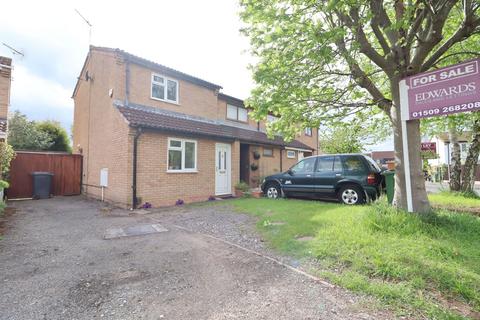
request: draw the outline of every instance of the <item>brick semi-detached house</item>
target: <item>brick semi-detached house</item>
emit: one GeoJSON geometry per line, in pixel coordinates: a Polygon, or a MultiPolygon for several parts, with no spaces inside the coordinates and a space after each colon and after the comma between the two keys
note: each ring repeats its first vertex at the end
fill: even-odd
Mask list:
{"type": "MultiPolygon", "coordinates": [[[[155,206],[174,205],[179,198],[187,202],[207,200],[211,196],[226,196],[234,194],[234,185],[241,180],[255,187],[263,176],[286,170],[301,158],[315,153],[317,146],[317,130],[309,128],[295,140],[286,144],[280,136],[270,140],[265,133],[265,123],[252,120],[242,100],[223,94],[220,86],[117,49],[91,46],[73,94],[75,108],[74,113],[73,140],[74,152],[83,155],[82,191],[88,195],[126,206],[135,206],[147,202],[155,206]]],[[[275,120],[269,115],[269,121],[275,120]]]]}
{"type": "Polygon", "coordinates": [[[12,70],[12,59],[6,57],[0,56],[0,141],[5,141],[7,138],[7,123],[8,109],[10,101],[11,78],[12,70]]]}

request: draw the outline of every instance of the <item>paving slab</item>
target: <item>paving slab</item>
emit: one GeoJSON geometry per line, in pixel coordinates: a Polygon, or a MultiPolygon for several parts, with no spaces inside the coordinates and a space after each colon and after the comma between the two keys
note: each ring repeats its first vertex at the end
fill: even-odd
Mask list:
{"type": "Polygon", "coordinates": [[[152,234],[164,232],[168,231],[166,228],[159,224],[144,224],[142,225],[135,225],[122,228],[109,228],[105,231],[104,238],[106,240],[119,238],[124,237],[139,236],[152,234]]]}

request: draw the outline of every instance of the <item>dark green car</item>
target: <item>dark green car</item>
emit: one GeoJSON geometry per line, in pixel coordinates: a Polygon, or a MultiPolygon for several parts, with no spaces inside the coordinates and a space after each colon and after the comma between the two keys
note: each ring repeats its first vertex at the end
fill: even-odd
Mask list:
{"type": "Polygon", "coordinates": [[[382,189],[383,177],[381,174],[381,170],[374,160],[367,156],[360,154],[332,154],[328,155],[313,156],[303,159],[293,166],[286,172],[269,176],[264,179],[261,187],[266,197],[275,199],[283,196],[288,197],[303,197],[323,199],[337,199],[341,202],[350,205],[365,203],[369,199],[373,200],[377,199],[380,194],[382,189]]]}

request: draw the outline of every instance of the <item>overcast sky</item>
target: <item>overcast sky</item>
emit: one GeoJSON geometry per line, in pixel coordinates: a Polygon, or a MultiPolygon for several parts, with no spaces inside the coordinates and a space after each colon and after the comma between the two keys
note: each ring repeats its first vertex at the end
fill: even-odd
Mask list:
{"type": "Polygon", "coordinates": [[[210,0],[104,1],[83,0],[79,1],[33,1],[11,0],[2,2],[2,17],[0,21],[0,42],[5,43],[23,52],[24,56],[15,55],[0,43],[0,55],[12,57],[14,65],[10,111],[19,110],[36,120],[47,119],[59,120],[69,131],[73,120],[73,102],[71,95],[88,50],[89,40],[89,28],[74,10],[79,10],[93,25],[91,39],[93,45],[118,48],[223,86],[223,92],[242,99],[247,98],[254,85],[247,67],[252,60],[248,53],[249,41],[239,33],[240,25],[238,0],[210,0]]]}

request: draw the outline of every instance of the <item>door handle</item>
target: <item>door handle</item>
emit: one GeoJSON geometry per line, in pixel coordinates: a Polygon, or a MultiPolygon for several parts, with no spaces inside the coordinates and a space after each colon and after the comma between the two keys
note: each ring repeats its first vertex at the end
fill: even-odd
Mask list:
{"type": "Polygon", "coordinates": [[[341,177],[342,175],[340,173],[336,173],[335,177],[336,176],[337,177],[341,177]]]}
{"type": "Polygon", "coordinates": [[[309,174],[307,174],[306,177],[311,177],[311,175],[309,174]]]}

